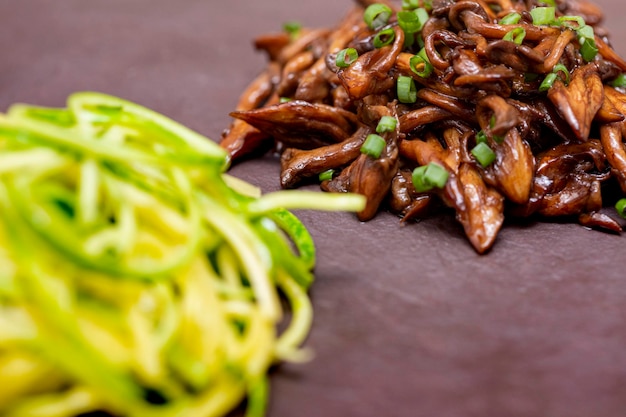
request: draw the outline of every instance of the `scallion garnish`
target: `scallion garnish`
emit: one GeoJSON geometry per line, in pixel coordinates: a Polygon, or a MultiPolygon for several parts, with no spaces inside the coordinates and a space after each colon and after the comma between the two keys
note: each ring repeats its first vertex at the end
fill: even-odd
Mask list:
{"type": "Polygon", "coordinates": [[[563,73],[565,77],[565,78],[561,77],[567,86],[568,83],[569,85],[570,79],[570,75],[569,71],[565,65],[561,63],[557,63],[553,68],[552,72],[558,75],[559,73],[563,73]]]}
{"type": "Polygon", "coordinates": [[[555,0],[540,0],[539,3],[541,3],[545,4],[549,6],[556,6],[555,0]]]}
{"type": "Polygon", "coordinates": [[[364,20],[368,27],[372,29],[377,29],[387,24],[392,14],[392,10],[388,6],[379,3],[375,3],[367,7],[364,13],[364,20]]]}
{"type": "Polygon", "coordinates": [[[352,63],[358,59],[358,52],[353,48],[345,48],[337,53],[336,60],[336,65],[340,68],[344,68],[349,67],[352,63]]]}
{"type": "Polygon", "coordinates": [[[379,158],[383,150],[386,145],[386,142],[384,138],[376,134],[369,134],[360,149],[360,152],[366,155],[370,156],[374,158],[379,158]]]}
{"type": "Polygon", "coordinates": [[[283,24],[283,30],[289,34],[292,39],[297,37],[301,31],[302,27],[301,23],[296,21],[288,21],[283,24]]]}
{"type": "Polygon", "coordinates": [[[421,31],[424,25],[429,18],[428,12],[423,8],[416,8],[418,9],[407,11],[401,11],[397,13],[398,24],[405,34],[405,46],[408,47],[412,46],[415,41],[415,34],[421,31]]]}
{"type": "Polygon", "coordinates": [[[482,130],[480,130],[476,135],[476,139],[475,139],[477,143],[486,143],[487,141],[487,137],[486,133],[482,130]]]}
{"type": "Polygon", "coordinates": [[[421,30],[422,27],[418,18],[416,11],[401,11],[397,13],[398,24],[403,31],[408,35],[413,34],[421,30]]]}
{"type": "Polygon", "coordinates": [[[516,27],[504,35],[503,40],[507,41],[511,41],[517,44],[517,45],[521,45],[526,35],[526,31],[524,28],[520,27],[516,27]]]}
{"type": "Polygon", "coordinates": [[[542,82],[539,87],[539,91],[543,92],[549,90],[552,86],[558,77],[556,73],[552,72],[552,73],[547,74],[543,81],[542,82]]]}
{"type": "Polygon", "coordinates": [[[418,18],[418,20],[420,24],[420,28],[419,30],[421,31],[428,20],[429,18],[429,14],[427,10],[427,9],[422,7],[415,10],[415,12],[418,18]]]}
{"type": "Polygon", "coordinates": [[[381,48],[385,46],[389,45],[394,41],[395,37],[395,33],[392,28],[388,28],[377,33],[373,40],[373,44],[375,48],[381,48]]]}
{"type": "Polygon", "coordinates": [[[415,55],[409,60],[409,64],[412,71],[419,76],[423,78],[428,78],[433,72],[434,68],[430,62],[424,48],[422,48],[419,53],[415,55]]]}
{"type": "Polygon", "coordinates": [[[329,169],[325,171],[320,173],[318,177],[319,181],[321,182],[329,180],[332,180],[335,170],[333,169],[329,169]]]}
{"type": "Polygon", "coordinates": [[[598,49],[595,42],[595,36],[594,31],[592,26],[584,24],[583,20],[583,25],[574,30],[576,30],[576,32],[580,46],[580,51],[581,55],[586,62],[592,61],[598,53],[598,49]]]}
{"type": "Polygon", "coordinates": [[[613,81],[610,82],[610,85],[614,87],[622,88],[626,87],[626,74],[622,73],[620,75],[616,77],[613,81]]]}
{"type": "MultiPolygon", "coordinates": [[[[501,143],[504,141],[504,137],[499,135],[492,134],[492,138],[495,142],[500,143],[501,143]]],[[[496,123],[496,118],[495,114],[492,114],[489,125],[490,129],[492,129],[495,127],[496,123]]]]}
{"type": "Polygon", "coordinates": [[[376,128],[376,132],[379,133],[392,132],[396,129],[397,125],[397,120],[395,117],[389,116],[383,116],[379,121],[379,122],[376,128]]]}
{"type": "Polygon", "coordinates": [[[400,102],[405,103],[415,103],[417,99],[417,91],[414,80],[410,77],[406,76],[399,76],[397,80],[397,95],[400,102]]]}
{"type": "MultiPolygon", "coordinates": [[[[568,15],[566,16],[562,16],[552,22],[544,23],[545,24],[555,24],[575,31],[579,42],[581,55],[586,62],[592,61],[596,56],[598,52],[598,49],[595,42],[595,36],[593,27],[586,24],[585,20],[582,17],[573,15],[568,15]]],[[[534,11],[541,8],[536,8],[531,11],[531,16],[534,11]]],[[[555,9],[554,7],[542,8],[545,9],[555,9]]],[[[533,23],[537,24],[533,16],[533,23]]],[[[545,19],[550,20],[547,17],[545,19]]]]}
{"type": "Polygon", "coordinates": [[[536,7],[530,11],[532,19],[534,25],[550,25],[556,22],[556,7],[536,7]]]}
{"type": "Polygon", "coordinates": [[[615,208],[620,217],[626,219],[626,198],[621,198],[623,199],[618,200],[616,204],[615,203],[615,208]]]}
{"type": "Polygon", "coordinates": [[[424,48],[425,44],[423,37],[421,33],[418,33],[415,38],[416,38],[417,46],[419,49],[424,48]]]}
{"type": "Polygon", "coordinates": [[[441,189],[446,185],[449,175],[448,171],[442,166],[434,162],[430,162],[429,164],[415,168],[412,174],[412,181],[415,189],[419,192],[426,192],[431,190],[436,187],[441,189]]]}
{"type": "Polygon", "coordinates": [[[402,9],[405,10],[411,10],[415,9],[419,7],[419,0],[402,0],[402,9]]]}
{"type": "Polygon", "coordinates": [[[564,64],[560,63],[554,66],[552,72],[546,75],[546,76],[542,82],[539,87],[539,91],[546,91],[550,89],[559,76],[559,72],[560,73],[564,74],[564,77],[560,77],[566,85],[570,83],[570,74],[567,68],[564,64]]]}
{"type": "Polygon", "coordinates": [[[558,25],[564,27],[571,29],[577,30],[585,26],[586,24],[584,20],[581,16],[573,16],[567,15],[569,16],[562,16],[557,19],[558,25]]]}
{"type": "Polygon", "coordinates": [[[576,32],[579,38],[585,38],[594,39],[595,37],[594,31],[592,26],[583,24],[584,25],[577,27],[576,32]]]}
{"type": "Polygon", "coordinates": [[[285,103],[292,101],[292,99],[288,97],[280,97],[279,102],[280,104],[285,103]]]}
{"type": "Polygon", "coordinates": [[[494,162],[496,158],[495,152],[484,142],[478,142],[476,146],[471,150],[471,153],[475,158],[480,165],[484,168],[488,166],[494,162]]]}
{"type": "Polygon", "coordinates": [[[508,25],[517,24],[521,19],[521,15],[518,13],[514,12],[507,15],[501,19],[499,23],[502,25],[508,25]]]}
{"type": "Polygon", "coordinates": [[[581,55],[586,62],[591,62],[596,56],[599,51],[596,45],[594,38],[580,37],[579,36],[580,50],[581,55]]]}
{"type": "Polygon", "coordinates": [[[402,9],[405,10],[412,10],[421,7],[428,11],[433,9],[432,0],[402,0],[402,9]]]}

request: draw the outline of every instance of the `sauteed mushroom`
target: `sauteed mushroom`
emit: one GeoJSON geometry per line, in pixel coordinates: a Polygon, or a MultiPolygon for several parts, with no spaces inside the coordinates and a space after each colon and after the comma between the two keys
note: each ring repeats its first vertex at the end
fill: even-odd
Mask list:
{"type": "Polygon", "coordinates": [[[367,221],[383,208],[399,214],[404,221],[430,215],[439,204],[453,209],[475,251],[483,254],[493,246],[505,216],[575,217],[582,225],[620,233],[623,222],[604,209],[620,196],[602,196],[609,190],[619,190],[626,195],[626,75],[626,62],[611,47],[599,7],[585,0],[555,0],[555,6],[536,0],[422,0],[401,2],[360,0],[335,29],[302,30],[300,36],[290,40],[278,35],[260,37],[255,44],[269,55],[268,69],[245,91],[222,143],[235,163],[250,152],[264,153],[269,142],[281,156],[281,187],[289,188],[320,179],[320,187],[327,192],[357,192],[366,196],[369,204],[357,217],[367,221]],[[376,136],[375,150],[370,149],[370,137],[376,136]]]}

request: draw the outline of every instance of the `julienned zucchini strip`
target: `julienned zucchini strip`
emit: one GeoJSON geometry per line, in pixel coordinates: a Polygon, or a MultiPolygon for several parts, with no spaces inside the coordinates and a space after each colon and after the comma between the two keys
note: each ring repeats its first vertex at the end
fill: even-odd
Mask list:
{"type": "Polygon", "coordinates": [[[247,398],[247,415],[263,416],[268,393],[267,369],[276,361],[305,359],[308,353],[300,348],[311,326],[312,308],[306,292],[313,280],[315,245],[305,226],[287,208],[358,211],[365,205],[362,196],[281,192],[260,196],[253,186],[225,174],[229,157],[216,143],[160,114],[129,101],[99,93],[86,92],[70,95],[66,109],[17,104],[0,117],[0,326],[0,386],[11,388],[0,390],[0,414],[8,417],[45,416],[64,417],[101,409],[119,416],[155,417],[222,416],[247,398]],[[282,333],[277,331],[285,305],[291,317],[282,333]]]}

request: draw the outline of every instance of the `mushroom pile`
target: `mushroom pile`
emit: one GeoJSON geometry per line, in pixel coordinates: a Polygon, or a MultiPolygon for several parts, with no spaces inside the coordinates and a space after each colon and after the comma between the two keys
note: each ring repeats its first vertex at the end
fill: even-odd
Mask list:
{"type": "Polygon", "coordinates": [[[423,218],[440,209],[453,210],[475,250],[481,254],[491,249],[506,217],[542,216],[577,219],[582,225],[618,233],[622,231],[622,220],[606,211],[608,189],[626,196],[626,150],[623,140],[626,130],[626,62],[611,47],[599,7],[583,0],[404,0],[402,4],[361,0],[334,29],[297,29],[257,37],[254,45],[268,55],[268,66],[244,91],[220,142],[234,163],[272,151],[280,154],[282,188],[292,188],[318,181],[323,191],[359,193],[367,197],[367,206],[356,215],[363,222],[385,209],[400,215],[403,221],[423,218]]]}

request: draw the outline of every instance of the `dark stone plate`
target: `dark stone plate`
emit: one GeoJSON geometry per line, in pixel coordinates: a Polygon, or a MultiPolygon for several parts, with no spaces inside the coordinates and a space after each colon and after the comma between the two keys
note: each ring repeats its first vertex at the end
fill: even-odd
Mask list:
{"type": "MultiPolygon", "coordinates": [[[[413,224],[401,225],[397,217],[383,213],[369,223],[359,223],[352,214],[298,212],[318,244],[317,280],[312,290],[316,321],[307,345],[317,353],[313,362],[302,365],[281,365],[272,372],[270,417],[406,417],[623,417],[626,413],[626,252],[624,237],[588,230],[576,224],[533,221],[506,224],[493,250],[485,256],[477,256],[450,214],[413,224]]],[[[252,49],[252,37],[281,29],[283,21],[298,20],[309,26],[334,26],[352,5],[351,0],[56,0],[0,0],[0,111],[15,101],[62,107],[66,96],[74,91],[97,90],[130,99],[164,113],[217,140],[243,88],[264,67],[266,58],[252,49]]],[[[240,164],[231,172],[270,191],[278,188],[278,164],[267,158],[240,164]]],[[[626,28],[621,0],[601,0],[617,52],[626,55],[626,28]]]]}

